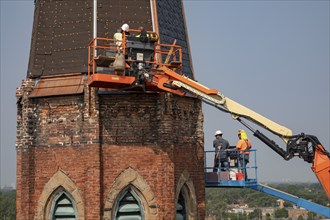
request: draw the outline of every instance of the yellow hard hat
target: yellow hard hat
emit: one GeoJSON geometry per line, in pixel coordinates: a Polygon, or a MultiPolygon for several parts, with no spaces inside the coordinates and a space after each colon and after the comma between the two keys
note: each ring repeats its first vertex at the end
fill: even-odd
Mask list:
{"type": "Polygon", "coordinates": [[[240,129],[239,131],[238,129],[238,135],[240,135],[240,138],[243,139],[248,139],[246,132],[244,130],[240,129]]]}
{"type": "Polygon", "coordinates": [[[158,34],[154,32],[153,32],[149,34],[150,38],[150,41],[153,42],[157,42],[159,38],[158,34]]]}

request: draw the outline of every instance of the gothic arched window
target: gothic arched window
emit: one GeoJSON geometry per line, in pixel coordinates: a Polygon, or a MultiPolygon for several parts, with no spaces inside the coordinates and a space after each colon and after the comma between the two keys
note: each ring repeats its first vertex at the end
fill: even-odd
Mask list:
{"type": "Polygon", "coordinates": [[[54,199],[53,202],[51,210],[51,220],[76,220],[77,218],[77,212],[75,203],[73,199],[69,194],[64,191],[60,191],[54,199]]]}
{"type": "Polygon", "coordinates": [[[118,198],[116,202],[115,211],[115,219],[118,220],[122,220],[126,219],[133,220],[140,220],[144,219],[144,210],[139,198],[135,192],[130,188],[129,188],[123,192],[118,198]]]}

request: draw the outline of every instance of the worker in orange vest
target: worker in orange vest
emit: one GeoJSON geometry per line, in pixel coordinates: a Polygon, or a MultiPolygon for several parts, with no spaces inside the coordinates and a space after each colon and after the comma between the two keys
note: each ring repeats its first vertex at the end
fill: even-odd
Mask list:
{"type": "Polygon", "coordinates": [[[239,130],[238,133],[238,137],[239,139],[236,145],[236,149],[239,150],[239,168],[243,171],[245,179],[246,181],[247,179],[247,177],[246,166],[249,161],[250,148],[252,147],[251,141],[249,140],[247,135],[245,131],[243,130],[239,130]]]}

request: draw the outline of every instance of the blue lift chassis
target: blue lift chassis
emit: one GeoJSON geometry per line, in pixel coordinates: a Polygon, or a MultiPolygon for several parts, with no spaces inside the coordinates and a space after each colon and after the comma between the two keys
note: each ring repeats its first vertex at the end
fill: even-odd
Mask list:
{"type": "MultiPolygon", "coordinates": [[[[298,197],[276,189],[258,183],[257,175],[256,154],[256,150],[251,150],[250,155],[250,161],[251,165],[249,167],[243,163],[243,167],[239,167],[239,163],[229,163],[229,167],[220,167],[221,163],[218,162],[219,167],[213,167],[216,163],[212,158],[216,151],[205,151],[205,187],[220,188],[248,188],[274,196],[295,204],[299,207],[301,207],[324,216],[330,219],[330,208],[315,203],[298,197]],[[243,172],[244,168],[246,169],[246,174],[249,173],[249,178],[247,179],[245,178],[241,179],[236,175],[232,175],[236,173],[243,172]],[[211,163],[213,166],[206,166],[211,163]],[[212,155],[212,157],[207,157],[207,155],[212,155]],[[236,168],[234,168],[233,164],[235,164],[236,168]]],[[[234,155],[232,158],[238,158],[237,156],[235,157],[235,151],[231,151],[229,154],[234,155]]]]}

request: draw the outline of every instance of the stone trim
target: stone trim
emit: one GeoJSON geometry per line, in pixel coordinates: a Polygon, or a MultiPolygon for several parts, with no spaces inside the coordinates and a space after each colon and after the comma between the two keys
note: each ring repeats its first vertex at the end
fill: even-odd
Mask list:
{"type": "Polygon", "coordinates": [[[187,170],[184,170],[179,179],[176,189],[175,201],[177,202],[181,191],[185,200],[188,213],[188,220],[195,220],[199,219],[198,216],[197,200],[194,186],[189,173],[187,170]]]}
{"type": "Polygon", "coordinates": [[[123,190],[127,189],[127,187],[132,187],[139,197],[144,208],[145,219],[152,220],[156,220],[158,215],[157,212],[157,206],[155,197],[153,192],[150,187],[147,183],[142,176],[139,175],[137,171],[129,167],[120,174],[115,180],[106,198],[104,209],[104,215],[103,220],[111,220],[113,216],[113,208],[118,197],[123,190]]]}
{"type": "Polygon", "coordinates": [[[53,176],[46,184],[40,197],[39,197],[36,215],[34,219],[37,220],[44,220],[49,219],[50,210],[54,197],[54,193],[57,192],[59,188],[63,188],[66,191],[72,196],[76,204],[77,212],[78,216],[78,220],[83,220],[85,219],[84,214],[84,206],[82,198],[78,189],[74,182],[61,170],[58,170],[53,176]]]}

